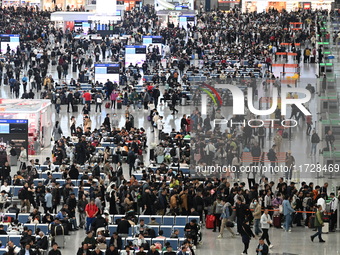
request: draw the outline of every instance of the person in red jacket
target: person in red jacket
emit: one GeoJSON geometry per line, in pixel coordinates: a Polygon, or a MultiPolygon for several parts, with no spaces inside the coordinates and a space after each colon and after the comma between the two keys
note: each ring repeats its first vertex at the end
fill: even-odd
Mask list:
{"type": "Polygon", "coordinates": [[[88,106],[88,110],[90,111],[91,101],[92,97],[90,92],[88,91],[86,91],[83,95],[82,97],[85,99],[85,104],[89,105],[88,106]]]}
{"type": "Polygon", "coordinates": [[[91,225],[99,211],[98,207],[95,204],[95,203],[94,199],[91,199],[90,203],[86,205],[85,209],[86,217],[86,231],[89,231],[91,225]]]}

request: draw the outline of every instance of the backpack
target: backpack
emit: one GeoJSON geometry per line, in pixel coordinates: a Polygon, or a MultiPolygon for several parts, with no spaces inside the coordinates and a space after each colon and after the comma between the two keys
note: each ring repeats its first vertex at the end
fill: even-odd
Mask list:
{"type": "Polygon", "coordinates": [[[10,151],[10,155],[13,156],[17,156],[17,153],[15,149],[13,147],[10,151]]]}
{"type": "Polygon", "coordinates": [[[319,143],[320,141],[320,137],[317,135],[316,134],[315,143],[319,143]]]}
{"type": "Polygon", "coordinates": [[[176,155],[176,149],[174,148],[173,147],[170,151],[170,155],[173,157],[177,156],[176,155]]]}
{"type": "Polygon", "coordinates": [[[24,199],[23,194],[23,192],[24,188],[21,188],[18,192],[18,198],[22,200],[24,199]]]}
{"type": "Polygon", "coordinates": [[[216,203],[216,207],[215,212],[217,214],[222,214],[223,210],[223,205],[219,203],[216,203]]]}
{"type": "Polygon", "coordinates": [[[311,197],[305,197],[303,200],[302,204],[304,208],[308,208],[309,206],[309,200],[311,200],[311,197]]]}
{"type": "Polygon", "coordinates": [[[62,99],[58,98],[57,97],[56,104],[61,104],[61,100],[62,99]]]}

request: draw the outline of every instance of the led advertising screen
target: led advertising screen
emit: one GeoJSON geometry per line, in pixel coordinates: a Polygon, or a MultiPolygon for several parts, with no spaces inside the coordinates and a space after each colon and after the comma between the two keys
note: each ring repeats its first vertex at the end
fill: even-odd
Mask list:
{"type": "Polygon", "coordinates": [[[151,44],[154,48],[154,46],[158,46],[159,50],[160,48],[160,53],[161,53],[163,45],[163,43],[164,41],[162,36],[143,36],[143,45],[146,45],[148,48],[151,44]]]}
{"type": "Polygon", "coordinates": [[[180,16],[179,19],[179,24],[180,28],[184,27],[184,29],[188,29],[187,28],[188,23],[192,28],[195,24],[195,17],[193,16],[180,16]]]}
{"type": "Polygon", "coordinates": [[[144,45],[129,45],[125,47],[125,67],[128,67],[131,63],[134,67],[137,63],[138,66],[141,66],[146,60],[146,46],[144,45]]]}
{"type": "Polygon", "coordinates": [[[112,64],[96,64],[94,65],[95,69],[95,80],[104,84],[107,82],[107,78],[108,79],[112,82],[117,82],[115,83],[119,84],[119,80],[120,66],[119,64],[115,64],[111,63],[112,64]]]}
{"type": "Polygon", "coordinates": [[[84,34],[88,34],[89,28],[90,30],[91,25],[89,21],[74,21],[74,30],[77,31],[80,29],[82,29],[84,34]]]}
{"type": "Polygon", "coordinates": [[[14,147],[17,152],[18,156],[20,154],[20,150],[21,146],[22,146],[27,149],[28,149],[28,120],[26,119],[0,119],[0,151],[2,151],[6,150],[7,146],[11,145],[11,147],[14,147]]]}
{"type": "Polygon", "coordinates": [[[8,46],[11,48],[9,49],[16,51],[17,47],[20,46],[20,35],[10,34],[1,34],[0,37],[0,42],[1,52],[2,54],[6,54],[8,46]]]}

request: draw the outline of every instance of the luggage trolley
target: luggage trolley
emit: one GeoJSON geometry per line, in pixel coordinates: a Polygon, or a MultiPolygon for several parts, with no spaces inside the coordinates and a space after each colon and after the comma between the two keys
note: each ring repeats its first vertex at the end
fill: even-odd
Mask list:
{"type": "Polygon", "coordinates": [[[51,224],[49,225],[50,235],[51,245],[52,247],[53,243],[57,243],[59,247],[64,248],[65,248],[65,237],[64,226],[62,225],[57,225],[51,224]]]}

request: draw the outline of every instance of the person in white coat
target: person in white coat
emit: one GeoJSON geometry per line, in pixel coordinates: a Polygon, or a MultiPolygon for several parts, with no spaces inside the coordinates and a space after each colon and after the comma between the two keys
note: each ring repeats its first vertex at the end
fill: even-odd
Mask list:
{"type": "Polygon", "coordinates": [[[20,161],[20,166],[19,170],[23,170],[21,169],[26,168],[26,163],[28,159],[27,156],[27,152],[26,150],[22,145],[21,150],[18,160],[20,161]]]}
{"type": "Polygon", "coordinates": [[[270,211],[266,208],[264,211],[264,212],[261,217],[260,224],[261,222],[261,228],[263,232],[261,238],[261,239],[266,240],[267,244],[268,244],[269,248],[273,248],[273,246],[270,241],[268,232],[271,224],[272,224],[272,220],[271,217],[268,212],[270,211]]]}

